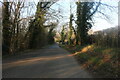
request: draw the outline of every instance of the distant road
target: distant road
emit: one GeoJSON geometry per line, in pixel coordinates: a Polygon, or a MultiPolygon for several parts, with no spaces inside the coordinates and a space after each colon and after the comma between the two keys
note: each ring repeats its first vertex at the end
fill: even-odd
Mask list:
{"type": "Polygon", "coordinates": [[[52,45],[48,47],[41,49],[29,52],[30,53],[21,54],[23,55],[18,55],[8,58],[7,57],[4,61],[3,59],[3,70],[2,77],[5,78],[91,78],[91,75],[83,69],[81,67],[70,53],[65,50],[61,48],[56,44],[52,45]]]}

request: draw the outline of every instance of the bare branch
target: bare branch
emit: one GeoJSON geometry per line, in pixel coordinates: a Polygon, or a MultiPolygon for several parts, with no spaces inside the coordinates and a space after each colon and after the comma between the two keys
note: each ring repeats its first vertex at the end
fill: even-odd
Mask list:
{"type": "Polygon", "coordinates": [[[101,0],[99,0],[99,2],[95,9],[91,14],[91,15],[86,18],[88,19],[95,14],[95,13],[98,9],[100,5],[101,0]]]}
{"type": "Polygon", "coordinates": [[[25,19],[29,20],[35,17],[36,16],[30,16],[26,18],[22,18],[17,21],[19,22],[25,19]]]}
{"type": "Polygon", "coordinates": [[[109,19],[109,17],[107,15],[100,11],[96,11],[98,12],[104,16],[107,18],[105,19],[109,19]]]}

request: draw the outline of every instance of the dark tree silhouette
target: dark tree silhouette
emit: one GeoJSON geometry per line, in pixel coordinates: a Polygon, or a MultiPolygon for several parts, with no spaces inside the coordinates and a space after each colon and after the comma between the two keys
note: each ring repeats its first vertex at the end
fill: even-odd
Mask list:
{"type": "Polygon", "coordinates": [[[3,31],[3,36],[2,43],[3,41],[2,45],[3,49],[2,47],[3,51],[2,49],[3,52],[3,55],[6,54],[10,53],[10,49],[9,49],[11,42],[11,36],[12,38],[11,31],[10,20],[9,19],[10,15],[9,6],[9,2],[4,2],[4,4],[2,10],[3,8],[2,12],[3,10],[2,14],[3,22],[2,20],[3,29],[2,33],[3,31]]]}
{"type": "Polygon", "coordinates": [[[98,8],[100,4],[100,2],[96,5],[95,6],[95,2],[78,2],[76,3],[77,5],[77,22],[76,20],[77,28],[77,35],[75,36],[77,36],[76,40],[76,44],[80,44],[83,45],[88,43],[88,32],[87,34],[88,30],[92,27],[92,24],[89,22],[92,21],[92,16],[94,15],[98,8]]]}

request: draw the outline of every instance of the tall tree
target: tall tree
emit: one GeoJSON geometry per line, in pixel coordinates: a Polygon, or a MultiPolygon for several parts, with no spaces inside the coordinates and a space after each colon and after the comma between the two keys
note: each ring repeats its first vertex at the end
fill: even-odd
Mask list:
{"type": "Polygon", "coordinates": [[[9,2],[5,2],[2,4],[4,4],[2,10],[3,11],[2,14],[3,21],[2,19],[3,31],[2,29],[3,34],[3,38],[2,42],[4,43],[2,43],[3,49],[2,47],[3,51],[2,49],[3,52],[3,55],[6,54],[10,53],[10,48],[9,50],[10,45],[11,41],[10,43],[11,37],[11,32],[10,19],[9,20],[10,16],[9,6],[9,2]]]}
{"type": "Polygon", "coordinates": [[[28,32],[30,32],[29,39],[30,37],[29,42],[29,48],[38,48],[46,44],[47,44],[47,36],[45,28],[46,27],[42,24],[44,24],[46,20],[45,17],[46,13],[49,8],[53,3],[54,2],[38,2],[37,7],[35,18],[30,24],[30,26],[28,32]]]}
{"type": "Polygon", "coordinates": [[[72,41],[73,43],[72,37],[74,31],[74,36],[75,34],[73,24],[73,19],[74,21],[73,17],[74,17],[72,13],[72,6],[70,1],[70,16],[69,21],[70,19],[69,24],[69,30],[68,39],[68,43],[69,45],[73,44],[72,41]]]}
{"type": "Polygon", "coordinates": [[[92,22],[92,16],[94,15],[98,8],[100,4],[99,2],[97,6],[93,5],[96,3],[92,2],[78,2],[76,3],[77,5],[77,22],[76,20],[77,26],[77,37],[76,44],[80,44],[83,45],[88,43],[88,32],[87,34],[88,31],[92,26],[90,22],[91,20],[92,22]]]}
{"type": "Polygon", "coordinates": [[[69,33],[68,40],[68,44],[71,45],[72,43],[71,36],[72,38],[73,31],[73,27],[72,23],[73,19],[73,14],[70,14],[70,18],[69,27],[69,33]]]}

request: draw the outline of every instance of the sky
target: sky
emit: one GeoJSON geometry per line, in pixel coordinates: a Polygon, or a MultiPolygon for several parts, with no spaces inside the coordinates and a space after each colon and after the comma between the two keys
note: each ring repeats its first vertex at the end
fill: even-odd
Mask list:
{"type": "MultiPolygon", "coordinates": [[[[108,8],[102,7],[101,10],[102,12],[108,15],[109,15],[110,19],[106,20],[101,18],[104,16],[102,16],[98,13],[96,13],[93,17],[94,24],[92,28],[93,31],[96,31],[109,28],[112,27],[114,27],[118,25],[118,11],[117,7],[114,11],[110,11],[108,8]]],[[[57,29],[59,30],[64,23],[69,22],[70,10],[70,3],[72,8],[71,11],[71,13],[73,13],[76,20],[76,5],[74,1],[77,1],[75,0],[60,0],[58,1],[54,4],[51,6],[51,8],[56,10],[60,12],[61,15],[62,13],[63,17],[64,18],[60,18],[59,21],[60,22],[57,29]]],[[[107,5],[114,6],[118,6],[118,0],[102,0],[102,3],[109,4],[107,5]]],[[[29,11],[30,10],[32,15],[35,14],[36,9],[35,8],[34,6],[32,9],[30,7],[29,11]]],[[[38,4],[36,3],[40,0],[30,0],[30,2],[34,1],[36,4],[38,4]]],[[[24,8],[23,12],[28,10],[25,9],[24,8]]],[[[75,23],[72,24],[75,26],[75,23]]],[[[25,15],[23,16],[27,16],[29,15],[25,15]]],[[[0,0],[0,1],[4,1],[2,0],[0,0]]],[[[86,0],[82,0],[84,1],[86,0]]],[[[91,0],[87,0],[89,1],[91,0]]]]}
{"type": "MultiPolygon", "coordinates": [[[[118,25],[118,7],[114,9],[116,10],[111,11],[107,8],[101,6],[101,8],[100,8],[102,12],[106,14],[107,15],[109,15],[107,16],[111,18],[109,19],[104,19],[103,20],[104,16],[99,14],[100,13],[97,13],[93,16],[94,24],[92,28],[93,31],[96,31],[106,29],[112,27],[114,27],[118,25]]],[[[55,9],[60,9],[62,13],[65,17],[64,18],[60,20],[61,24],[63,24],[67,22],[69,22],[70,8],[70,3],[72,7],[72,11],[71,11],[74,15],[75,18],[76,14],[76,6],[75,2],[71,0],[71,2],[68,0],[64,0],[66,1],[58,1],[57,4],[53,5],[52,8],[55,9]]],[[[118,6],[118,1],[114,0],[103,0],[105,1],[102,0],[102,3],[107,4],[111,6],[118,6]]]]}
{"type": "MultiPolygon", "coordinates": [[[[103,13],[107,14],[110,18],[111,19],[107,20],[99,18],[95,18],[95,24],[92,28],[94,31],[99,30],[106,29],[112,27],[114,27],[118,25],[118,7],[113,11],[109,11],[109,9],[108,8],[103,10],[103,13]]],[[[112,1],[108,0],[110,1],[105,0],[107,1],[102,2],[105,3],[111,6],[118,6],[118,2],[114,0],[110,0],[112,1]]],[[[96,13],[95,16],[98,16],[98,13],[96,13]]]]}

